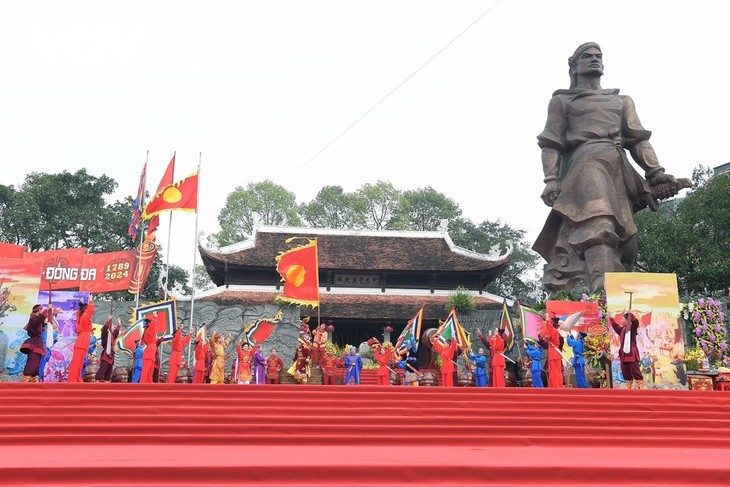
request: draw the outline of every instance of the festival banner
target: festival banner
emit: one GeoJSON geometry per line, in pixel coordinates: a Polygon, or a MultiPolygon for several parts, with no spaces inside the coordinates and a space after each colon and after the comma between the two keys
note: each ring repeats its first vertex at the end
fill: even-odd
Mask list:
{"type": "Polygon", "coordinates": [[[2,258],[0,262],[0,382],[19,380],[28,357],[19,350],[22,343],[29,337],[23,328],[27,324],[32,308],[37,303],[42,259],[36,259],[2,258]]]}
{"type": "Polygon", "coordinates": [[[80,291],[86,291],[90,293],[97,293],[124,290],[128,290],[133,274],[133,266],[137,258],[137,253],[133,250],[122,251],[85,255],[79,278],[78,286],[80,291]]]}
{"type": "MultiPolygon", "coordinates": [[[[42,259],[42,267],[40,273],[41,283],[40,288],[46,290],[50,289],[54,290],[75,289],[86,292],[95,293],[127,290],[131,285],[135,267],[139,259],[136,251],[130,250],[93,254],[88,254],[86,248],[76,248],[47,251],[24,253],[23,259],[42,259]]],[[[146,274],[142,272],[141,277],[147,278],[148,268],[146,274]]],[[[143,258],[150,257],[143,252],[143,258]]]]}
{"type": "Polygon", "coordinates": [[[21,245],[17,245],[1,242],[0,243],[0,258],[23,258],[23,255],[27,249],[27,247],[21,245]]]}
{"type": "Polygon", "coordinates": [[[129,284],[127,289],[129,293],[134,294],[140,293],[143,289],[153,264],[155,258],[157,254],[158,247],[153,241],[145,240],[134,254],[134,259],[133,270],[129,284]]]}
{"type": "MultiPolygon", "coordinates": [[[[641,367],[646,387],[657,389],[687,389],[686,374],[683,363],[684,349],[683,335],[678,320],[680,308],[676,274],[645,273],[605,273],[608,315],[618,323],[623,312],[632,312],[640,322],[637,337],[637,343],[641,359],[641,367]]],[[[625,387],[618,357],[619,342],[618,334],[610,329],[613,379],[614,387],[625,387]]]]}
{"type": "MultiPolygon", "coordinates": [[[[56,290],[67,289],[75,289],[79,287],[80,269],[83,268],[83,259],[86,254],[87,256],[88,248],[81,248],[65,249],[25,253],[22,258],[42,259],[43,263],[41,273],[41,289],[52,289],[56,290]]],[[[85,274],[84,278],[88,278],[88,274],[85,274]]]]}

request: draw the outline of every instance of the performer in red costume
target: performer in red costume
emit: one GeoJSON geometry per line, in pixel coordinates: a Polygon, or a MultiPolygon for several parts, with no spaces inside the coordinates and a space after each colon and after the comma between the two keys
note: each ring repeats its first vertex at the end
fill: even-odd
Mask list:
{"type": "Polygon", "coordinates": [[[294,377],[297,382],[302,383],[307,383],[310,376],[311,346],[309,342],[309,335],[301,335],[299,339],[299,344],[295,352],[295,356],[291,366],[288,370],[288,373],[294,377]]]}
{"type": "Polygon", "coordinates": [[[325,348],[327,342],[328,336],[325,323],[321,323],[313,332],[312,363],[316,365],[319,365],[321,358],[324,357],[326,349],[325,348]]]}
{"type": "Polygon", "coordinates": [[[253,360],[254,352],[249,342],[243,342],[243,345],[240,340],[236,347],[237,359],[237,366],[235,372],[237,384],[249,384],[252,382],[253,374],[253,360]]]}
{"type": "Polygon", "coordinates": [[[195,341],[195,357],[194,372],[193,383],[204,383],[207,373],[206,354],[210,345],[204,342],[202,338],[195,341]]]}
{"type": "Polygon", "coordinates": [[[442,344],[435,335],[431,337],[431,341],[433,348],[441,358],[441,385],[444,386],[451,387],[454,385],[453,376],[455,369],[455,364],[453,360],[454,354],[457,348],[457,344],[455,340],[449,340],[447,345],[442,344]]]}
{"type": "Polygon", "coordinates": [[[272,348],[270,355],[266,358],[266,384],[279,384],[279,375],[281,370],[283,370],[284,366],[283,360],[278,355],[276,349],[272,348]]]}
{"type": "Polygon", "coordinates": [[[542,346],[547,349],[548,354],[547,365],[548,383],[547,388],[563,388],[563,380],[562,356],[559,350],[562,345],[562,341],[558,330],[559,318],[553,316],[550,320],[547,319],[542,323],[540,332],[538,336],[542,346]]]}
{"type": "Polygon", "coordinates": [[[491,351],[490,372],[492,376],[492,387],[505,387],[505,379],[504,375],[505,363],[505,358],[503,354],[506,347],[506,342],[503,335],[504,331],[504,328],[500,328],[494,333],[490,333],[489,341],[491,351]]]}
{"type": "Polygon", "coordinates": [[[171,346],[172,349],[169,361],[169,367],[167,381],[169,383],[175,383],[176,379],[182,359],[183,350],[189,343],[193,335],[189,334],[183,338],[182,333],[182,326],[179,324],[173,335],[171,346]]]}
{"type": "Polygon", "coordinates": [[[110,315],[103,327],[101,333],[101,340],[102,352],[98,370],[95,376],[96,382],[110,382],[113,370],[115,354],[115,343],[121,329],[121,320],[119,317],[116,328],[112,326],[112,316],[110,315]]]}
{"type": "Polygon", "coordinates": [[[76,321],[77,338],[74,344],[74,348],[72,358],[69,367],[68,377],[67,382],[83,382],[82,372],[84,361],[89,350],[91,337],[93,329],[91,321],[94,310],[94,304],[91,300],[91,296],[89,296],[89,303],[79,302],[76,321]]]}
{"type": "Polygon", "coordinates": [[[621,324],[617,324],[613,318],[609,318],[613,331],[619,335],[619,354],[621,370],[628,389],[639,389],[643,388],[643,376],[640,366],[640,356],[637,344],[637,336],[639,325],[639,320],[632,313],[624,312],[621,324]]]}
{"type": "Polygon", "coordinates": [[[377,373],[378,385],[390,385],[390,371],[389,364],[395,361],[395,348],[389,343],[386,345],[380,343],[376,338],[372,338],[368,343],[374,351],[373,355],[374,359],[379,366],[377,373]]]}
{"type": "Polygon", "coordinates": [[[41,358],[46,355],[46,348],[42,336],[43,325],[46,321],[47,310],[44,310],[40,304],[33,306],[29,320],[24,329],[25,329],[29,337],[20,347],[21,352],[27,354],[27,360],[23,372],[23,382],[38,382],[41,358]]]}
{"type": "Polygon", "coordinates": [[[140,383],[153,383],[153,377],[156,358],[157,344],[157,319],[155,314],[152,314],[145,318],[144,331],[143,333],[142,342],[145,346],[143,354],[143,365],[140,379],[140,383]]]}
{"type": "Polygon", "coordinates": [[[336,356],[335,356],[333,348],[328,348],[325,353],[320,362],[320,366],[322,370],[322,377],[323,385],[336,385],[337,368],[342,366],[343,364],[342,360],[336,356]]]}

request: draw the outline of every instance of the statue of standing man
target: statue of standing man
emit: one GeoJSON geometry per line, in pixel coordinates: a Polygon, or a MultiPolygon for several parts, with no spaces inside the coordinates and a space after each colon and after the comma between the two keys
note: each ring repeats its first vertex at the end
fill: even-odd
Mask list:
{"type": "Polygon", "coordinates": [[[632,271],[638,250],[633,213],[648,206],[656,212],[659,200],[673,196],[690,182],[685,179],[676,180],[660,165],[649,140],[651,132],[643,128],[636,113],[633,100],[616,89],[603,89],[600,84],[603,68],[602,53],[598,44],[591,42],[580,45],[569,59],[570,88],[557,90],[550,101],[545,129],[538,136],[538,144],[541,148],[545,187],[541,198],[551,209],[546,222],[533,247],[547,262],[544,269],[543,285],[551,294],[561,290],[598,290],[604,288],[604,273],[632,271]],[[626,150],[645,173],[643,178],[627,158],[626,150]]]}

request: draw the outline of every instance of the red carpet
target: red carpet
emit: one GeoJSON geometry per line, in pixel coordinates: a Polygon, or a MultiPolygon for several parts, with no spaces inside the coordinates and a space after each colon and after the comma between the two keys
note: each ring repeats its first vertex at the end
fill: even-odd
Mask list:
{"type": "Polygon", "coordinates": [[[39,384],[0,383],[0,485],[226,485],[249,484],[284,485],[583,485],[729,485],[730,471],[730,393],[713,391],[673,391],[506,389],[374,386],[255,386],[168,384],[39,384]]]}

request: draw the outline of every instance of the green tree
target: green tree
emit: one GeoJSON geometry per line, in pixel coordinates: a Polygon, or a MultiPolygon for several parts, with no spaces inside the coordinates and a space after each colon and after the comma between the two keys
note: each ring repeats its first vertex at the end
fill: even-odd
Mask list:
{"type": "Polygon", "coordinates": [[[311,226],[317,228],[352,229],[364,228],[366,221],[366,209],[363,199],[356,194],[346,193],[341,186],[324,186],[311,202],[300,205],[299,211],[304,221],[311,226]]]}
{"type": "Polygon", "coordinates": [[[676,273],[680,290],[684,294],[720,294],[727,287],[730,274],[730,192],[730,177],[723,175],[710,177],[708,168],[698,167],[693,173],[694,189],[683,198],[668,202],[657,212],[640,212],[636,216],[639,251],[637,258],[637,271],[676,273]]]}
{"type": "Polygon", "coordinates": [[[440,227],[442,220],[452,221],[460,217],[462,212],[457,203],[429,186],[425,188],[404,192],[397,210],[395,220],[400,229],[419,231],[435,231],[440,227]]]}
{"type": "Polygon", "coordinates": [[[227,197],[225,206],[220,211],[218,219],[221,230],[215,235],[220,246],[229,245],[246,239],[251,234],[256,223],[267,225],[284,225],[297,226],[301,225],[301,220],[297,212],[298,208],[295,195],[291,192],[269,180],[257,183],[250,183],[244,188],[240,186],[235,188],[227,197]]]}
{"type": "Polygon", "coordinates": [[[538,300],[542,293],[542,287],[536,272],[540,258],[538,254],[531,250],[531,243],[525,239],[525,232],[500,221],[493,222],[486,220],[476,226],[471,220],[456,219],[449,226],[449,234],[456,245],[477,252],[488,254],[503,254],[511,248],[512,254],[510,262],[495,280],[487,286],[486,291],[502,296],[519,298],[527,302],[538,300]]]}
{"type": "Polygon", "coordinates": [[[395,189],[391,183],[379,180],[375,185],[367,183],[362,186],[356,193],[362,200],[365,208],[366,220],[366,228],[373,230],[385,230],[392,229],[398,215],[398,211],[402,197],[399,191],[395,189]]]}
{"type": "Polygon", "coordinates": [[[28,246],[31,251],[48,250],[64,248],[87,247],[92,253],[108,248],[108,236],[119,229],[107,227],[120,207],[108,207],[104,199],[116,189],[117,183],[112,179],[104,175],[97,177],[88,174],[84,168],[74,173],[64,172],[58,174],[30,173],[17,191],[5,185],[0,192],[1,203],[0,218],[2,218],[3,236],[7,241],[28,246]]]}

